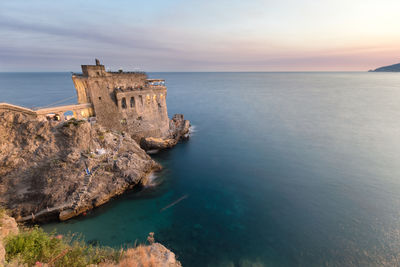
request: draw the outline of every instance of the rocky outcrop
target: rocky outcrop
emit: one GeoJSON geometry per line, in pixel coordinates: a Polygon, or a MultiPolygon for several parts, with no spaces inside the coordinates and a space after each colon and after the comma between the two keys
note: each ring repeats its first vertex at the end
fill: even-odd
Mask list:
{"type": "Polygon", "coordinates": [[[89,123],[85,121],[70,121],[63,123],[51,121],[40,121],[36,117],[12,111],[1,111],[0,116],[0,205],[9,209],[18,221],[33,221],[38,222],[56,219],[65,220],[83,213],[108,201],[113,197],[121,194],[134,186],[146,183],[148,175],[152,172],[161,169],[160,165],[151,159],[130,136],[107,130],[99,125],[89,123]]]}
{"type": "Polygon", "coordinates": [[[4,244],[3,242],[6,237],[11,234],[16,234],[19,232],[17,224],[15,220],[11,217],[5,214],[5,212],[0,212],[0,266],[3,266],[4,264],[6,251],[5,250],[4,244]]]}
{"type": "Polygon", "coordinates": [[[115,267],[141,266],[148,266],[171,267],[182,267],[181,263],[176,259],[175,254],[159,243],[153,243],[152,245],[146,246],[137,246],[139,247],[129,249],[125,252],[123,257],[118,264],[109,264],[111,263],[104,264],[100,264],[100,266],[115,267]]]}
{"type": "Polygon", "coordinates": [[[170,148],[174,146],[181,140],[188,139],[189,135],[190,122],[184,119],[184,116],[181,114],[175,114],[170,121],[169,126],[169,135],[165,138],[148,137],[140,139],[140,144],[143,149],[147,151],[152,150],[157,150],[170,148]]]}
{"type": "Polygon", "coordinates": [[[145,150],[147,151],[155,149],[156,150],[171,148],[176,145],[178,141],[174,139],[169,139],[171,138],[165,139],[152,137],[148,137],[146,138],[142,138],[140,142],[141,147],[145,150]]]}

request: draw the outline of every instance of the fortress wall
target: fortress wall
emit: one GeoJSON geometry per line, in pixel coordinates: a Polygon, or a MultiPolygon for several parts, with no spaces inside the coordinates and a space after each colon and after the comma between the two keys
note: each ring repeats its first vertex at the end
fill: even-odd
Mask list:
{"type": "Polygon", "coordinates": [[[122,88],[135,87],[144,86],[146,82],[147,76],[146,74],[138,73],[107,73],[109,74],[107,78],[105,80],[111,88],[115,88],[124,87],[122,88]]]}
{"type": "Polygon", "coordinates": [[[91,102],[88,95],[87,86],[86,81],[87,83],[87,79],[81,77],[73,76],[72,78],[77,94],[78,104],[90,103],[91,102]]]}
{"type": "Polygon", "coordinates": [[[36,112],[30,109],[23,107],[10,104],[6,103],[0,103],[0,112],[3,111],[11,111],[18,112],[26,114],[35,116],[37,115],[36,112]]]}
{"type": "Polygon", "coordinates": [[[120,122],[121,119],[114,93],[107,85],[108,84],[99,79],[88,79],[88,83],[90,98],[93,105],[95,114],[97,122],[108,128],[120,131],[124,130],[120,122]]]}
{"type": "Polygon", "coordinates": [[[130,91],[126,92],[118,92],[117,95],[118,107],[123,120],[125,120],[129,132],[140,137],[146,136],[161,137],[168,135],[169,126],[169,122],[165,99],[166,93],[166,87],[162,88],[130,91]]]}

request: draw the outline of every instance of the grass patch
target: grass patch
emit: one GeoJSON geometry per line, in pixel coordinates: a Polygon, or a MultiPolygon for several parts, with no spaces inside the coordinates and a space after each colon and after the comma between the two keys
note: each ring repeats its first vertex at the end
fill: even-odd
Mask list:
{"type": "Polygon", "coordinates": [[[68,266],[75,267],[86,266],[92,264],[98,264],[102,262],[118,262],[122,255],[122,251],[117,250],[107,247],[95,247],[85,244],[81,237],[72,235],[64,236],[46,233],[39,226],[34,228],[22,231],[19,234],[7,237],[5,241],[6,259],[7,262],[16,262],[32,266],[38,263],[45,263],[54,266],[68,266]]]}

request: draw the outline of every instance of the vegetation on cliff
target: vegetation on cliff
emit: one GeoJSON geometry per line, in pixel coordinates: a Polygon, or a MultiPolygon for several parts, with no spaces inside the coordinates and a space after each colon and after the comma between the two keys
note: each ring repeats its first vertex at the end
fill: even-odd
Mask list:
{"type": "Polygon", "coordinates": [[[54,266],[86,266],[92,264],[98,264],[102,262],[118,262],[124,252],[116,250],[111,248],[95,247],[85,244],[82,240],[71,235],[65,236],[45,233],[41,228],[35,227],[31,229],[25,229],[18,234],[9,236],[5,241],[5,245],[6,255],[5,260],[9,263],[17,263],[28,264],[28,266],[40,265],[42,263],[52,264],[54,266]]]}

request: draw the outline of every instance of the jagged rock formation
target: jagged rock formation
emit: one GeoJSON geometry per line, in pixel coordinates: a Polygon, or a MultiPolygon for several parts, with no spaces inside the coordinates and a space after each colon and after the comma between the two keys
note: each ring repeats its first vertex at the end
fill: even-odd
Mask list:
{"type": "Polygon", "coordinates": [[[370,72],[400,72],[400,63],[396,64],[391,65],[378,68],[374,70],[370,70],[370,72]]]}
{"type": "Polygon", "coordinates": [[[184,119],[184,116],[181,114],[175,114],[173,118],[170,120],[169,127],[170,130],[168,138],[143,137],[140,142],[141,147],[147,151],[156,149],[155,150],[171,148],[177,144],[179,140],[184,139],[189,139],[189,134],[190,122],[184,119]]]}
{"type": "Polygon", "coordinates": [[[35,116],[18,112],[8,111],[0,111],[0,205],[9,209],[18,221],[44,221],[56,219],[65,220],[107,202],[111,198],[138,184],[145,184],[149,173],[162,167],[149,157],[129,135],[124,135],[107,130],[99,125],[83,121],[70,121],[62,123],[44,120],[38,120],[35,116]]]}

